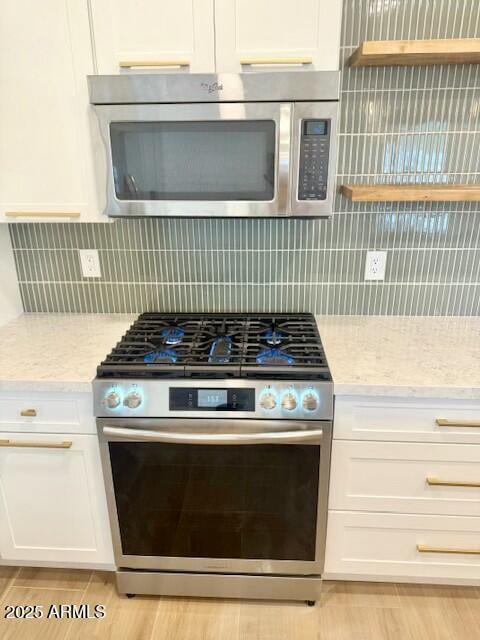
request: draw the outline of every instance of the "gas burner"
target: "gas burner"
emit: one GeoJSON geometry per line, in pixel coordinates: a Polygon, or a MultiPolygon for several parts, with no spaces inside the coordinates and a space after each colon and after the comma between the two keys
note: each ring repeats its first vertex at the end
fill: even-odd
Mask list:
{"type": "Polygon", "coordinates": [[[264,336],[266,340],[267,344],[274,346],[281,344],[281,343],[285,335],[274,326],[272,326],[265,334],[264,336]]]}
{"type": "Polygon", "coordinates": [[[164,340],[165,344],[170,345],[176,345],[182,342],[185,332],[182,328],[174,326],[164,328],[161,332],[161,335],[164,340]]]}
{"type": "Polygon", "coordinates": [[[284,365],[294,365],[295,359],[287,353],[277,348],[272,348],[270,349],[264,349],[257,354],[256,360],[257,364],[264,365],[271,365],[275,366],[284,365]]]}
{"type": "Polygon", "coordinates": [[[209,354],[208,362],[212,363],[221,364],[228,364],[230,360],[232,348],[232,339],[228,336],[220,336],[214,339],[209,354]]]}
{"type": "Polygon", "coordinates": [[[145,355],[143,359],[145,363],[150,364],[162,364],[175,363],[177,360],[177,355],[176,351],[170,348],[164,348],[166,349],[151,352],[145,355]]]}

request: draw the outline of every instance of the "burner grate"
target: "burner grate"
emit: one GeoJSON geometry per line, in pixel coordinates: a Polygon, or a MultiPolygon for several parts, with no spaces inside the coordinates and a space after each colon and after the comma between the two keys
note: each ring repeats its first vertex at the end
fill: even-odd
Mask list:
{"type": "Polygon", "coordinates": [[[97,377],[173,377],[226,378],[231,377],[266,378],[331,379],[314,317],[310,314],[176,314],[144,313],[136,320],[116,346],[98,368],[97,377]]]}

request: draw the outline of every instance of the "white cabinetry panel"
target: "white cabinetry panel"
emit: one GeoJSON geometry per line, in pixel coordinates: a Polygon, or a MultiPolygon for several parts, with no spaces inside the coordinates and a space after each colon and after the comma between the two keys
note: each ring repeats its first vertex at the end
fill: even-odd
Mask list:
{"type": "Polygon", "coordinates": [[[345,441],[337,440],[333,442],[329,508],[336,510],[373,511],[407,513],[480,516],[480,445],[463,445],[345,441]],[[455,483],[470,483],[474,486],[445,486],[430,483],[448,481],[455,483]]]}
{"type": "Polygon", "coordinates": [[[0,285],[0,327],[21,314],[23,310],[22,302],[19,289],[17,274],[8,227],[5,225],[0,225],[0,272],[2,275],[2,281],[0,285]]]}
{"type": "Polygon", "coordinates": [[[0,434],[0,443],[8,441],[16,446],[0,446],[0,554],[2,562],[32,562],[107,564],[111,565],[113,561],[103,488],[97,439],[93,436],[62,434],[49,435],[8,433],[0,434]],[[52,448],[64,442],[71,443],[71,448],[52,448]]]}
{"type": "Polygon", "coordinates": [[[147,70],[164,72],[170,70],[179,72],[178,64],[186,66],[180,66],[180,70],[196,72],[214,72],[214,41],[213,0],[142,0],[138,2],[131,0],[92,0],[92,23],[98,74],[115,74],[121,72],[125,62],[134,65],[123,69],[127,72],[147,70]],[[154,66],[142,66],[143,62],[154,66]]]}
{"type": "Polygon", "coordinates": [[[33,221],[104,220],[97,206],[92,165],[88,93],[86,75],[93,71],[87,3],[70,0],[46,0],[39,2],[17,0],[13,2],[2,2],[0,8],[0,83],[2,96],[0,103],[0,222],[33,221]]]}
{"type": "Polygon", "coordinates": [[[353,396],[336,397],[335,412],[334,439],[427,442],[480,443],[480,402],[471,400],[415,399],[385,398],[365,398],[353,396]],[[453,422],[469,421],[479,424],[479,427],[465,426],[439,426],[435,420],[444,418],[453,422]]]}
{"type": "Polygon", "coordinates": [[[266,64],[255,65],[241,64],[248,61],[270,62],[281,68],[297,68],[321,70],[337,70],[339,66],[339,57],[342,2],[329,0],[301,0],[294,2],[287,0],[216,0],[215,9],[216,63],[218,72],[238,72],[246,70],[271,68],[266,64]],[[300,64],[288,65],[288,61],[295,61],[300,64]]]}
{"type": "Polygon", "coordinates": [[[430,582],[448,581],[471,584],[480,584],[480,555],[469,553],[421,553],[416,545],[424,545],[434,549],[475,551],[480,549],[480,517],[410,515],[400,514],[331,511],[329,515],[325,572],[329,578],[349,576],[353,579],[393,580],[397,579],[430,582]]]}
{"type": "Polygon", "coordinates": [[[93,413],[93,400],[91,394],[56,394],[38,393],[18,394],[2,393],[0,397],[0,434],[5,431],[9,431],[37,433],[87,433],[96,434],[96,428],[93,413]]]}

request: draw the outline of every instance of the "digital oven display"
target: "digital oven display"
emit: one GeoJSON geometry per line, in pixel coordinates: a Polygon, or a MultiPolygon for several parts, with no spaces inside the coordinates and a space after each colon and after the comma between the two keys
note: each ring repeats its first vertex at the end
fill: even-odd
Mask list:
{"type": "Polygon", "coordinates": [[[217,388],[206,388],[202,389],[185,387],[174,387],[169,389],[169,408],[173,411],[226,411],[233,412],[237,411],[246,412],[255,412],[255,389],[251,388],[231,388],[227,389],[217,388]]]}
{"type": "Polygon", "coordinates": [[[198,408],[216,408],[222,405],[228,405],[228,395],[227,390],[222,390],[198,389],[198,408]]]}

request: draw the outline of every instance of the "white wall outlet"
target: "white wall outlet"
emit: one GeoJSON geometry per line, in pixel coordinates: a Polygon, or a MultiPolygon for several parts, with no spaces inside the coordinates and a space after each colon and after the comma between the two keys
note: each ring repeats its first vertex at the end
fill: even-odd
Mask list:
{"type": "Polygon", "coordinates": [[[364,280],[384,280],[386,267],[387,253],[386,251],[367,251],[366,258],[364,280]]]}
{"type": "Polygon", "coordinates": [[[83,277],[88,278],[101,278],[101,271],[99,259],[98,251],[94,249],[89,250],[79,250],[82,272],[83,277]]]}

